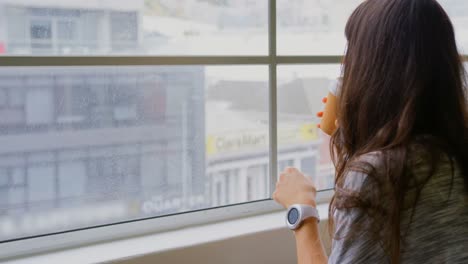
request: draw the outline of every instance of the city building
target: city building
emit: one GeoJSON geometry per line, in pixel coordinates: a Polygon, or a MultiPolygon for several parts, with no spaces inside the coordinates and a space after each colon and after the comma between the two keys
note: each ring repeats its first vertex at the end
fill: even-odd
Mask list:
{"type": "MultiPolygon", "coordinates": [[[[108,221],[118,221],[206,206],[206,194],[204,135],[204,68],[200,66],[186,67],[120,67],[34,67],[0,68],[0,205],[0,239],[32,235],[30,230],[34,229],[34,234],[62,228],[76,228],[86,224],[100,224],[103,218],[91,212],[102,211],[108,221]],[[157,213],[146,201],[159,201],[166,206],[157,206],[157,213]],[[73,217],[58,217],[70,215],[72,211],[89,213],[73,217]],[[56,221],[46,221],[55,215],[56,221]]],[[[132,51],[138,48],[141,28],[140,19],[142,1],[120,1],[122,5],[112,1],[42,1],[39,5],[34,1],[0,1],[2,24],[2,36],[7,54],[47,55],[78,54],[118,54],[123,51],[132,51]]]]}
{"type": "Polygon", "coordinates": [[[65,55],[69,54],[78,55],[138,52],[142,37],[140,22],[142,14],[143,0],[134,0],[130,1],[120,0],[113,1],[109,0],[101,1],[79,1],[65,0],[61,1],[49,0],[44,1],[20,0],[0,0],[0,7],[0,33],[0,44],[3,48],[3,53],[13,54],[36,55],[44,54],[65,55]]]}
{"type": "MultiPolygon", "coordinates": [[[[206,73],[208,66],[160,66],[156,67],[134,66],[62,67],[0,67],[0,189],[0,240],[4,240],[110,222],[123,221],[270,198],[268,86],[266,80],[252,80],[239,73],[234,80],[218,76],[214,80],[206,73]]],[[[225,9],[225,16],[211,25],[208,19],[193,23],[183,17],[144,15],[148,10],[143,1],[66,1],[0,0],[0,51],[8,55],[87,55],[152,54],[154,50],[179,51],[171,42],[195,33],[201,46],[215,39],[223,39],[227,33],[216,36],[216,29],[220,27],[233,32],[252,27],[252,33],[259,32],[261,16],[249,14],[254,20],[240,23],[239,12],[250,8],[252,13],[262,9],[258,1],[230,1],[220,5],[204,3],[212,8],[225,9]]],[[[278,88],[278,171],[293,165],[313,177],[320,189],[331,188],[333,179],[333,168],[328,157],[327,140],[318,131],[312,117],[320,108],[319,100],[326,92],[329,80],[324,78],[305,78],[282,83],[278,88]]],[[[160,2],[173,8],[175,2],[160,2]]],[[[233,38],[232,45],[239,45],[237,38],[233,38]]]]}

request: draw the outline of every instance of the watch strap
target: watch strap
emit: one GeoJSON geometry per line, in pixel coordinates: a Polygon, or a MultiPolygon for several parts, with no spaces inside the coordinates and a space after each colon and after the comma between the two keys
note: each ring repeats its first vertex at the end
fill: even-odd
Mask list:
{"type": "Polygon", "coordinates": [[[318,212],[318,211],[315,207],[308,205],[301,205],[302,213],[302,219],[299,221],[303,221],[309,218],[316,218],[318,223],[319,221],[320,223],[320,218],[318,212]]]}

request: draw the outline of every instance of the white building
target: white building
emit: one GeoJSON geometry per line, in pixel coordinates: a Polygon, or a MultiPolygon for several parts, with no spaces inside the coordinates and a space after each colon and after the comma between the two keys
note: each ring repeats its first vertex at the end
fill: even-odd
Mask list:
{"type": "MultiPolygon", "coordinates": [[[[102,223],[102,217],[94,211],[111,212],[105,218],[112,222],[170,213],[207,206],[206,193],[204,135],[204,97],[205,77],[203,67],[134,67],[116,66],[110,67],[0,67],[0,184],[0,240],[80,227],[102,223]],[[152,201],[162,202],[163,206],[150,206],[152,201]],[[52,216],[57,217],[56,222],[46,220],[52,216]],[[81,218],[74,215],[81,210],[81,218]]],[[[40,1],[16,1],[0,1],[1,18],[0,29],[5,52],[10,55],[113,54],[123,52],[138,53],[142,27],[140,23],[142,1],[40,1]]]]}
{"type": "Polygon", "coordinates": [[[131,52],[137,52],[142,41],[141,18],[144,1],[140,0],[127,1],[123,0],[89,0],[83,1],[63,0],[59,1],[55,0],[36,1],[32,0],[0,0],[0,25],[0,44],[8,54],[101,54],[131,52]]]}

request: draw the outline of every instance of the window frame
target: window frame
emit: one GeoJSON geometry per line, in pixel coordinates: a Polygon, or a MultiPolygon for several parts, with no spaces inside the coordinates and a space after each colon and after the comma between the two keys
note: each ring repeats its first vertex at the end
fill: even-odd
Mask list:
{"type": "MultiPolygon", "coordinates": [[[[217,65],[238,65],[245,66],[260,65],[269,67],[269,173],[267,192],[271,196],[276,184],[278,172],[277,111],[277,65],[341,64],[342,56],[338,55],[324,56],[278,56],[277,51],[277,28],[276,21],[277,17],[276,0],[268,0],[268,54],[256,56],[103,56],[2,56],[0,60],[0,67],[72,66],[137,66],[204,65],[208,66],[217,65]]],[[[119,223],[114,223],[78,229],[26,238],[14,239],[0,243],[0,260],[9,259],[20,256],[41,253],[62,248],[72,247],[110,240],[120,239],[158,232],[168,231],[180,228],[261,214],[282,209],[272,199],[267,199],[239,204],[229,205],[175,214],[135,220],[119,223]]],[[[317,203],[328,203],[333,195],[333,190],[320,190],[317,196],[317,203]]],[[[463,61],[468,61],[468,55],[463,55],[463,61]]]]}
{"type": "MultiPolygon", "coordinates": [[[[91,245],[98,243],[104,243],[121,239],[125,239],[158,233],[168,232],[194,226],[209,225],[218,222],[243,218],[283,210],[283,208],[270,199],[256,201],[233,205],[229,205],[207,209],[203,209],[190,212],[137,220],[128,221],[123,223],[118,223],[78,229],[44,235],[26,239],[19,239],[6,242],[0,244],[0,261],[6,261],[28,256],[39,254],[44,254],[62,249],[72,248],[91,245]]],[[[325,190],[317,193],[317,203],[320,204],[328,203],[334,193],[333,190],[325,190]]]]}

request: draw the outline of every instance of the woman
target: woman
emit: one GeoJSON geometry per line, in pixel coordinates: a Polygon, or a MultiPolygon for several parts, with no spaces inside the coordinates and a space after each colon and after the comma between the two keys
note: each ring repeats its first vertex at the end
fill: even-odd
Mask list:
{"type": "MultiPolygon", "coordinates": [[[[333,243],[330,258],[325,253],[318,234],[317,220],[311,218],[305,220],[295,231],[299,263],[439,263],[468,263],[468,134],[467,93],[464,83],[464,70],[456,45],[453,27],[446,13],[435,0],[367,0],[356,9],[348,21],[345,32],[348,42],[348,48],[345,57],[342,84],[337,94],[338,104],[336,111],[338,127],[331,139],[331,150],[336,170],[335,195],[331,203],[329,218],[332,224],[333,243]]],[[[287,168],[280,176],[273,198],[285,207],[298,203],[315,207],[315,189],[312,182],[295,168],[287,168]]]]}

